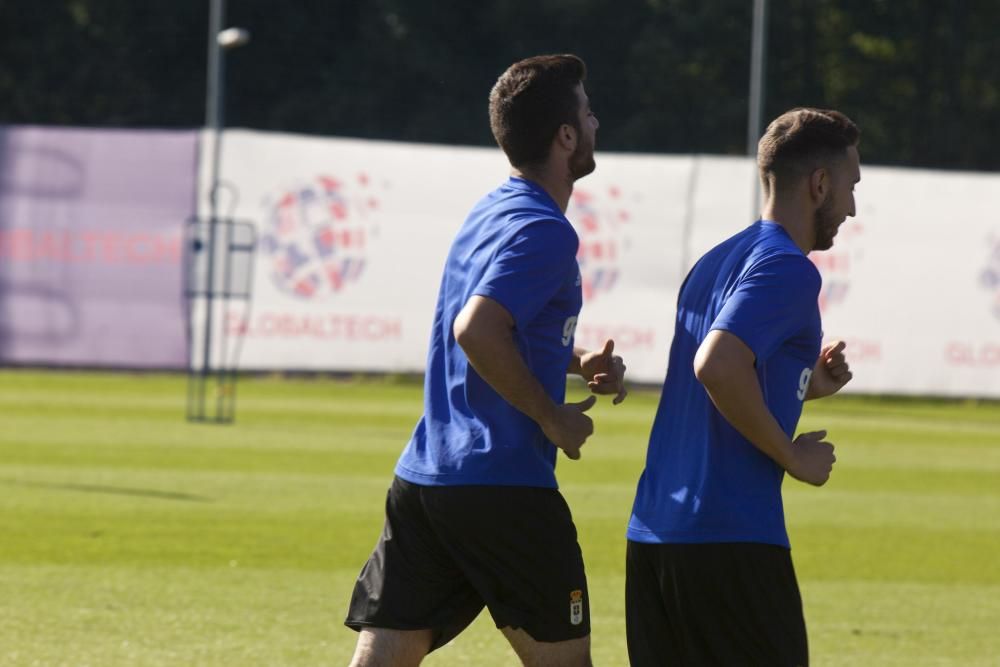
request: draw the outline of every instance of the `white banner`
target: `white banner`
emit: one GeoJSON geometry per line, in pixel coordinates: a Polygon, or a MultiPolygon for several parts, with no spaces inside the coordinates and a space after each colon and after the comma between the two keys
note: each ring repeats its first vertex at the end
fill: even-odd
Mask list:
{"type": "MultiPolygon", "coordinates": [[[[220,192],[221,214],[256,222],[259,241],[252,306],[247,320],[240,305],[217,313],[212,339],[243,339],[240,369],[422,372],[443,262],[453,236],[475,202],[506,179],[508,167],[500,150],[321,138],[238,130],[224,134],[221,177],[236,193],[220,192]]],[[[1000,222],[988,198],[1000,191],[1000,176],[863,167],[857,194],[858,216],[844,224],[832,250],[811,255],[825,277],[821,299],[826,338],[845,338],[855,371],[854,392],[1000,396],[1000,222]]],[[[578,230],[585,299],[576,342],[592,348],[613,337],[634,381],[660,382],[665,374],[678,289],[688,269],[704,251],[749,224],[756,168],[747,158],[692,156],[648,156],[598,153],[598,171],[577,183],[567,216],[578,230]]],[[[207,192],[210,163],[201,164],[202,192],[207,192]]]]}
{"type": "Polygon", "coordinates": [[[832,250],[810,256],[822,270],[824,281],[821,302],[826,337],[848,340],[856,375],[851,387],[855,392],[946,395],[1000,396],[1000,221],[994,202],[1000,190],[1000,176],[996,175],[862,167],[862,180],[857,189],[857,218],[848,220],[841,228],[832,250]]]}
{"type": "MultiPolygon", "coordinates": [[[[246,131],[229,131],[224,136],[221,180],[234,186],[236,203],[226,208],[227,190],[220,191],[222,213],[257,222],[258,250],[252,304],[247,321],[241,321],[245,310],[237,305],[217,319],[225,330],[213,333],[215,341],[239,335],[244,338],[239,367],[247,369],[419,371],[423,370],[442,265],[453,236],[473,203],[506,177],[504,157],[497,151],[327,139],[246,131]]],[[[209,163],[202,161],[203,191],[207,192],[209,163]]]]}

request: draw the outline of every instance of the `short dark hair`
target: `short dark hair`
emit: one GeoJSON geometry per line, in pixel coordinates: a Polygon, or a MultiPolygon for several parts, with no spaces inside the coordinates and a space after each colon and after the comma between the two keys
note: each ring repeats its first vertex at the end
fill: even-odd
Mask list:
{"type": "Polygon", "coordinates": [[[552,140],[561,125],[568,124],[580,130],[578,118],[579,106],[574,88],[586,79],[586,67],[583,61],[573,54],[535,56],[522,60],[510,66],[499,78],[492,89],[489,98],[490,123],[494,137],[514,167],[539,164],[548,158],[552,140]]]}
{"type": "Polygon", "coordinates": [[[757,162],[761,178],[767,184],[767,175],[773,175],[776,184],[789,183],[809,174],[833,160],[844,156],[848,147],[856,145],[860,138],[860,130],[852,120],[839,111],[813,108],[796,108],[786,112],[771,122],[758,144],[757,162]]]}

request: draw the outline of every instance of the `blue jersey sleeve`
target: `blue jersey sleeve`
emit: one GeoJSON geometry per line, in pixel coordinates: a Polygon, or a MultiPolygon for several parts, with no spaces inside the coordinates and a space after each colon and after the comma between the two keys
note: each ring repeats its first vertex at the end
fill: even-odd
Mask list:
{"type": "Polygon", "coordinates": [[[765,259],[751,266],[727,299],[710,329],[727,331],[737,336],[751,349],[756,359],[765,360],[786,341],[808,324],[808,316],[815,310],[821,285],[820,273],[806,256],[783,254],[765,259]]]}
{"type": "Polygon", "coordinates": [[[518,329],[522,329],[534,318],[562,287],[571,271],[575,271],[575,260],[578,247],[578,239],[574,230],[565,222],[543,220],[526,225],[513,235],[502,247],[471,294],[488,297],[500,303],[512,316],[518,329]]]}

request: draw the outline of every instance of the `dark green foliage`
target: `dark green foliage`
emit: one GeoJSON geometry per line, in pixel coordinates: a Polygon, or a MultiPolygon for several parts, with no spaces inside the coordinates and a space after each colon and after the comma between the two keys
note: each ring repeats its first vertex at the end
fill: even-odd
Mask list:
{"type": "MultiPolygon", "coordinates": [[[[321,134],[426,142],[491,145],[485,102],[494,79],[513,60],[543,52],[575,52],[590,65],[589,91],[602,124],[598,147],[604,150],[679,153],[743,153],[745,144],[752,0],[479,0],[294,0],[229,0],[226,24],[247,27],[253,36],[251,44],[228,55],[227,122],[232,126],[321,134]]],[[[988,170],[1000,168],[1000,75],[999,4],[992,0],[770,0],[766,118],[798,105],[837,107],[854,117],[864,130],[863,157],[869,163],[988,170]]],[[[204,122],[208,0],[0,0],[0,122],[106,126],[197,127],[204,122]]]]}

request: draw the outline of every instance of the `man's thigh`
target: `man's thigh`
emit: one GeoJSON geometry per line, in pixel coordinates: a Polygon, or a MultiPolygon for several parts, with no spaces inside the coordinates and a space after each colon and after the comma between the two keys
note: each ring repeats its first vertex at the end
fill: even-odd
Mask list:
{"type": "Polygon", "coordinates": [[[683,652],[683,643],[677,635],[678,630],[671,621],[675,614],[667,613],[666,605],[674,592],[670,590],[671,582],[663,581],[656,551],[652,546],[629,541],[627,546],[626,569],[626,635],[629,658],[631,667],[656,667],[662,665],[688,665],[683,652]]]}
{"type": "MultiPolygon", "coordinates": [[[[345,625],[355,630],[380,629],[406,632],[424,630],[432,631],[430,651],[448,642],[472,622],[484,606],[483,600],[467,580],[459,566],[451,557],[430,523],[421,497],[422,487],[396,479],[387,493],[385,522],[382,533],[373,552],[361,571],[354,588],[345,625]]],[[[381,633],[392,639],[394,633],[381,633]]]]}
{"type": "Polygon", "coordinates": [[[525,667],[592,667],[589,635],[585,637],[556,642],[540,642],[535,640],[524,630],[506,627],[500,628],[524,666],[525,667]]]}
{"type": "Polygon", "coordinates": [[[350,667],[417,667],[430,650],[435,637],[433,630],[397,630],[382,628],[363,628],[360,632],[350,667]]]}
{"type": "Polygon", "coordinates": [[[805,667],[808,663],[807,639],[800,594],[788,550],[777,546],[758,544],[644,544],[628,542],[626,597],[629,651],[634,667],[661,664],[692,664],[707,665],[764,664],[776,667],[805,667]]]}
{"type": "Polygon", "coordinates": [[[460,634],[486,604],[497,627],[520,629],[537,642],[553,643],[584,638],[590,634],[589,599],[582,556],[569,509],[558,490],[527,487],[469,486],[457,487],[432,487],[415,485],[396,478],[387,496],[385,529],[356,583],[346,624],[353,629],[382,628],[401,630],[433,629],[432,651],[460,634]]]}
{"type": "Polygon", "coordinates": [[[589,597],[583,559],[569,507],[557,489],[527,487],[471,487],[426,488],[424,497],[431,523],[466,579],[484,601],[497,627],[524,630],[534,641],[550,643],[582,639],[590,634],[589,597]]]}

